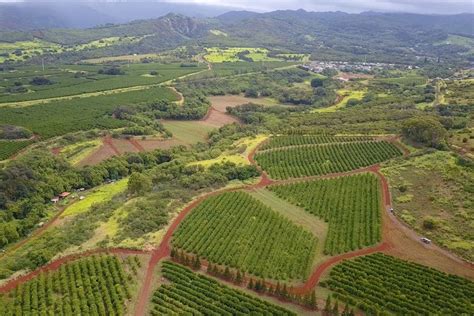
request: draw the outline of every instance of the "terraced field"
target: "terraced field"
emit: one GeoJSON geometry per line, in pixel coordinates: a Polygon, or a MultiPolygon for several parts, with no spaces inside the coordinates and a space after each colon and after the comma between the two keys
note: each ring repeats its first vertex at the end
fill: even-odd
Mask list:
{"type": "Polygon", "coordinates": [[[230,192],[208,198],[199,205],[183,222],[173,236],[173,246],[198,255],[214,263],[222,264],[251,273],[259,277],[277,279],[303,279],[307,276],[315,253],[316,239],[312,234],[301,228],[244,192],[230,192]]]}
{"type": "Polygon", "coordinates": [[[350,139],[338,138],[325,138],[310,136],[301,136],[297,137],[292,136],[284,138],[269,141],[270,150],[259,151],[255,157],[258,163],[272,178],[281,179],[294,178],[308,176],[314,176],[349,171],[372,165],[402,155],[401,151],[392,143],[385,141],[350,141],[350,139]]]}
{"type": "Polygon", "coordinates": [[[202,315],[237,315],[241,314],[264,315],[293,315],[294,313],[282,308],[228,287],[220,284],[216,281],[207,277],[194,273],[189,269],[174,263],[163,261],[162,275],[172,283],[161,285],[152,297],[151,315],[181,315],[185,314],[202,315]]]}
{"type": "Polygon", "coordinates": [[[308,212],[325,220],[329,224],[328,234],[325,242],[324,253],[333,255],[350,251],[373,245],[381,240],[381,198],[379,181],[377,177],[371,173],[364,173],[351,176],[281,185],[273,185],[268,188],[280,197],[294,204],[302,207],[308,212]]]}
{"type": "Polygon", "coordinates": [[[357,306],[367,313],[376,314],[383,312],[394,313],[398,315],[474,315],[474,283],[466,279],[453,275],[449,275],[437,270],[382,254],[378,253],[342,262],[332,270],[328,279],[323,285],[336,292],[338,297],[357,306]]]}

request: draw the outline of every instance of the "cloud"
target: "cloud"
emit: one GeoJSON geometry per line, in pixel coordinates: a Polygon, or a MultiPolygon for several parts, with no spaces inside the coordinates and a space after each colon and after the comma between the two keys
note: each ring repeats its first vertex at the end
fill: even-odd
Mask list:
{"type": "Polygon", "coordinates": [[[296,1],[292,0],[228,0],[224,1],[218,0],[165,0],[168,2],[184,2],[200,4],[219,5],[238,7],[250,10],[265,11],[270,11],[280,9],[304,9],[310,11],[343,11],[353,13],[368,11],[395,12],[430,13],[431,14],[451,14],[465,12],[474,13],[474,2],[471,0],[351,0],[300,0],[296,1]]]}
{"type": "Polygon", "coordinates": [[[366,11],[391,12],[405,12],[435,14],[451,14],[467,12],[474,13],[474,0],[0,0],[0,2],[57,2],[59,3],[78,2],[159,2],[204,4],[230,7],[256,11],[270,11],[282,9],[304,9],[310,11],[342,11],[352,13],[356,13],[366,11]]]}

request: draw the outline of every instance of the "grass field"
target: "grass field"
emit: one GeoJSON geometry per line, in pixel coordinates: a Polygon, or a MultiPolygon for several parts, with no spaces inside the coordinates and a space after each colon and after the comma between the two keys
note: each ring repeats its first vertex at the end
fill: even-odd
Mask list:
{"type": "Polygon", "coordinates": [[[86,212],[95,204],[103,202],[112,199],[116,195],[123,192],[127,188],[128,178],[125,178],[118,181],[108,184],[99,187],[86,194],[84,193],[85,199],[76,202],[70,206],[65,210],[61,216],[62,217],[77,215],[86,212]]]}
{"type": "Polygon", "coordinates": [[[162,123],[164,127],[172,133],[174,138],[186,144],[194,144],[198,142],[202,142],[206,141],[209,132],[215,127],[207,125],[203,122],[195,121],[179,121],[163,120],[162,123]]]}
{"type": "Polygon", "coordinates": [[[250,164],[248,157],[249,153],[253,150],[262,142],[269,137],[266,135],[261,134],[254,137],[247,137],[239,140],[232,144],[231,149],[225,151],[217,157],[212,159],[204,160],[191,163],[191,165],[201,165],[207,167],[217,163],[232,162],[239,165],[243,165],[250,164]]]}
{"type": "Polygon", "coordinates": [[[443,95],[443,101],[447,104],[470,105],[474,104],[474,79],[466,79],[462,80],[445,81],[446,85],[443,95]]]}
{"type": "Polygon", "coordinates": [[[0,58],[0,64],[7,60],[12,61],[22,61],[30,58],[34,56],[42,55],[46,53],[53,54],[58,53],[79,51],[83,50],[101,48],[121,44],[131,44],[135,43],[143,37],[130,36],[128,37],[108,37],[86,43],[69,46],[65,46],[55,43],[46,41],[36,38],[30,41],[19,41],[11,43],[7,42],[0,42],[0,53],[4,54],[8,54],[8,57],[2,56],[0,58]]]}
{"type": "Polygon", "coordinates": [[[211,197],[202,202],[181,224],[173,237],[172,246],[183,249],[187,252],[194,253],[214,263],[226,265],[250,273],[259,277],[284,280],[289,279],[304,279],[308,274],[314,256],[317,240],[312,234],[298,226],[244,192],[230,192],[211,197]]]}
{"type": "Polygon", "coordinates": [[[471,191],[474,184],[474,177],[472,171],[467,167],[459,166],[456,162],[456,158],[448,152],[439,151],[398,162],[394,161],[389,163],[381,170],[389,179],[394,205],[395,215],[421,234],[431,239],[436,243],[471,261],[474,259],[474,238],[471,233],[474,219],[474,198],[471,191]]]}
{"type": "Polygon", "coordinates": [[[99,139],[95,139],[93,140],[89,140],[69,145],[61,149],[60,154],[66,158],[71,164],[76,165],[82,161],[85,158],[91,154],[91,153],[102,145],[102,141],[99,139]]]}
{"type": "Polygon", "coordinates": [[[328,231],[324,247],[324,253],[332,255],[358,249],[376,244],[381,239],[381,197],[378,178],[372,174],[358,174],[358,175],[290,184],[270,186],[269,190],[291,203],[304,208],[307,212],[320,218],[328,223],[328,231]]]}
{"type": "Polygon", "coordinates": [[[237,47],[221,48],[215,47],[206,48],[206,54],[204,57],[208,62],[215,63],[231,62],[235,62],[242,61],[237,54],[248,51],[249,52],[244,56],[251,59],[255,62],[268,61],[278,61],[281,59],[270,57],[268,57],[268,50],[264,48],[237,47]]]}
{"type": "Polygon", "coordinates": [[[337,94],[343,98],[337,103],[336,104],[329,107],[313,109],[311,113],[318,113],[333,112],[339,109],[345,108],[348,100],[353,99],[358,100],[362,100],[367,91],[363,90],[352,90],[342,89],[337,91],[337,94]]]}
{"type": "Polygon", "coordinates": [[[329,279],[325,284],[329,288],[338,293],[337,297],[356,305],[367,314],[374,314],[387,313],[399,315],[432,315],[436,314],[449,315],[472,315],[474,311],[474,283],[466,279],[453,275],[449,275],[437,270],[378,253],[346,261],[338,265],[331,271],[329,279]]]}

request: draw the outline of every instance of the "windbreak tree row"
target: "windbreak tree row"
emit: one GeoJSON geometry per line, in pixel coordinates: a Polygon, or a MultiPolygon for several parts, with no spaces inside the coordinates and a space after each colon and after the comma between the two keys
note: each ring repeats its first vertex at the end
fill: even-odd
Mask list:
{"type": "Polygon", "coordinates": [[[314,176],[349,171],[376,164],[401,155],[401,151],[393,144],[385,141],[369,141],[363,142],[335,143],[312,145],[297,147],[286,147],[257,153],[255,159],[262,168],[267,171],[272,178],[281,179],[294,178],[308,176],[314,176]]]}
{"type": "Polygon", "coordinates": [[[355,305],[370,314],[378,314],[383,311],[394,313],[398,315],[474,315],[474,283],[461,277],[447,274],[437,270],[382,254],[378,253],[371,255],[357,258],[353,260],[345,261],[334,268],[331,272],[329,278],[323,285],[338,293],[338,297],[355,305]]]}
{"type": "Polygon", "coordinates": [[[333,255],[350,251],[373,245],[381,240],[381,202],[380,185],[378,177],[370,172],[351,176],[313,181],[301,182],[293,184],[269,186],[269,189],[287,201],[303,208],[310,213],[328,222],[329,227],[324,249],[326,254],[333,255]]]}
{"type": "Polygon", "coordinates": [[[162,284],[152,297],[152,304],[151,315],[181,315],[185,314],[194,315],[247,315],[251,314],[260,315],[294,315],[294,313],[237,290],[235,290],[223,285],[212,279],[192,272],[190,269],[168,261],[164,261],[162,269],[163,276],[171,282],[170,284],[162,284]]]}
{"type": "Polygon", "coordinates": [[[173,246],[189,253],[195,254],[213,263],[228,266],[259,277],[283,280],[290,279],[302,279],[307,276],[313,259],[317,240],[311,233],[301,228],[244,192],[230,192],[208,198],[199,205],[183,222],[175,233],[173,239],[173,246]]]}

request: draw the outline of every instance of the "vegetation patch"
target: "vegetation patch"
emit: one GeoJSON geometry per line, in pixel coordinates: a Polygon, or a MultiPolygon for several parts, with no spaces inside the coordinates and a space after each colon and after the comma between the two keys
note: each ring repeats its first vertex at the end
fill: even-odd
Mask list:
{"type": "Polygon", "coordinates": [[[60,154],[64,156],[66,160],[68,160],[72,165],[76,165],[91,154],[94,151],[102,145],[102,141],[99,139],[93,139],[95,140],[90,140],[77,143],[69,145],[61,149],[60,154]]]}
{"type": "Polygon", "coordinates": [[[151,315],[176,314],[230,315],[241,314],[260,314],[283,315],[293,315],[294,313],[255,297],[221,284],[215,280],[193,272],[189,269],[177,264],[165,261],[162,266],[162,274],[170,283],[161,285],[152,297],[152,304],[151,315]]]}
{"type": "Polygon", "coordinates": [[[123,192],[127,188],[127,184],[128,178],[124,178],[115,182],[101,186],[93,190],[89,193],[84,195],[84,199],[76,202],[67,208],[61,216],[63,217],[77,215],[86,212],[95,204],[102,203],[106,201],[110,200],[116,195],[123,192]]]}
{"type": "Polygon", "coordinates": [[[208,198],[204,201],[188,216],[175,233],[173,239],[173,246],[201,256],[214,263],[227,265],[233,268],[237,268],[263,278],[282,279],[304,279],[308,274],[314,255],[317,240],[312,234],[297,226],[262,203],[243,192],[231,192],[208,198]]]}
{"type": "Polygon", "coordinates": [[[337,91],[337,95],[341,98],[340,101],[333,105],[328,107],[322,108],[313,109],[312,112],[315,113],[333,112],[339,109],[345,108],[347,106],[353,106],[358,104],[362,100],[365,95],[367,91],[365,90],[353,90],[341,89],[337,91]]]}
{"type": "Polygon", "coordinates": [[[359,307],[367,313],[374,314],[386,312],[403,315],[416,314],[470,315],[474,313],[474,283],[466,279],[453,275],[449,275],[431,268],[398,259],[379,253],[346,261],[338,265],[331,271],[328,281],[324,282],[325,286],[337,293],[337,297],[359,307]]]}
{"type": "Polygon", "coordinates": [[[474,219],[474,200],[473,195],[474,179],[472,169],[469,165],[464,165],[464,158],[457,157],[449,152],[435,151],[412,157],[407,160],[395,160],[387,164],[382,170],[389,180],[394,204],[394,214],[399,217],[418,232],[431,239],[438,244],[445,247],[469,260],[474,259],[474,240],[471,232],[474,219]],[[425,220],[428,216],[432,218],[436,225],[425,225],[425,220]]]}
{"type": "Polygon", "coordinates": [[[267,49],[263,48],[237,47],[222,48],[216,47],[206,48],[206,54],[204,57],[208,62],[215,63],[229,62],[248,61],[252,62],[267,61],[279,61],[280,59],[268,56],[269,51],[267,49]]]}

